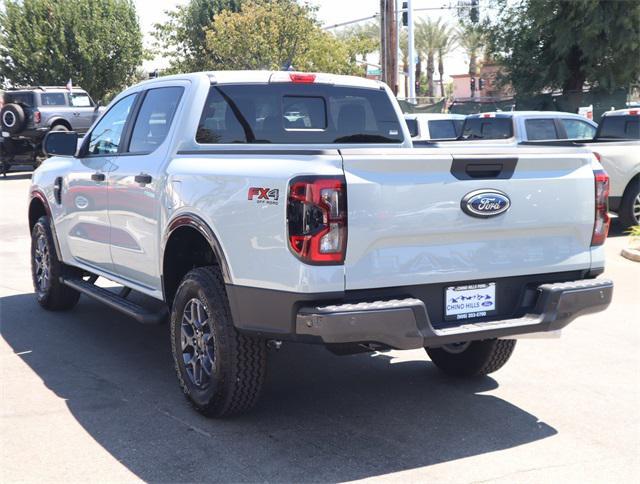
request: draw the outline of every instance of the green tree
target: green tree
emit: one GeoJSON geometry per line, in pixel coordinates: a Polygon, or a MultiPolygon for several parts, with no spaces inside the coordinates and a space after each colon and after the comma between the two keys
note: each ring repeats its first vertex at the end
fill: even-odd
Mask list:
{"type": "Polygon", "coordinates": [[[156,47],[164,57],[170,59],[170,64],[168,72],[189,72],[205,70],[211,56],[206,47],[206,30],[210,28],[216,15],[223,10],[234,12],[239,11],[242,0],[191,0],[186,4],[177,6],[176,8],[165,12],[168,19],[165,23],[155,24],[153,35],[156,41],[156,47]]]}
{"type": "Polygon", "coordinates": [[[134,6],[130,0],[5,0],[4,11],[0,11],[0,77],[6,85],[64,85],[71,78],[74,84],[84,87],[95,99],[102,99],[119,90],[134,78],[136,69],[144,57],[141,32],[134,6]]]}
{"type": "Polygon", "coordinates": [[[488,30],[491,35],[490,54],[508,69],[505,80],[510,82],[519,94],[536,93],[546,90],[561,89],[564,93],[573,95],[575,104],[579,102],[584,86],[609,91],[637,82],[640,76],[640,3],[636,0],[520,0],[515,4],[508,0],[495,0],[496,11],[501,11],[489,25],[488,30]]]}
{"type": "Polygon", "coordinates": [[[277,70],[291,66],[298,70],[309,70],[345,74],[363,74],[365,69],[357,63],[358,57],[370,49],[371,43],[369,39],[357,37],[348,39],[341,39],[321,29],[314,15],[314,9],[305,4],[299,4],[293,0],[250,0],[243,2],[239,12],[227,10],[218,13],[210,27],[206,29],[206,69],[272,69],[277,70]]]}

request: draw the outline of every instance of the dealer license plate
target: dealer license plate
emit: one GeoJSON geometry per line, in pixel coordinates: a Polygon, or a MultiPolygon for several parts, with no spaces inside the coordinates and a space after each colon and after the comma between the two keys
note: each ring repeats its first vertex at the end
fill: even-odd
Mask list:
{"type": "Polygon", "coordinates": [[[445,320],[462,320],[490,316],[496,313],[497,308],[496,303],[496,284],[493,282],[489,283],[477,284],[462,286],[453,286],[445,288],[445,320]]]}

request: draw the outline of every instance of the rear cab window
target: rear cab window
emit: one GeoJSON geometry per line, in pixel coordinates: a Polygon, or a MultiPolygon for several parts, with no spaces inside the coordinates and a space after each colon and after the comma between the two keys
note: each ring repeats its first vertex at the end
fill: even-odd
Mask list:
{"type": "Polygon", "coordinates": [[[466,119],[463,126],[462,139],[467,140],[485,140],[508,139],[514,136],[513,124],[511,117],[475,117],[466,119]]]}
{"type": "Polygon", "coordinates": [[[606,139],[640,139],[640,116],[636,115],[617,115],[615,116],[604,116],[601,121],[595,138],[606,139]]]}
{"type": "Polygon", "coordinates": [[[380,89],[362,88],[314,84],[273,83],[269,84],[248,85],[238,84],[215,85],[211,87],[201,116],[196,135],[196,141],[201,144],[241,143],[290,144],[375,143],[402,143],[403,134],[398,117],[385,91],[380,89]]]}

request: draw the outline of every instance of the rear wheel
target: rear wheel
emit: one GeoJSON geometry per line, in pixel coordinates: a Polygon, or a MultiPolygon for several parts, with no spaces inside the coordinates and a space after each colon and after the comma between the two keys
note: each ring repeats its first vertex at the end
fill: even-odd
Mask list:
{"type": "Polygon", "coordinates": [[[625,227],[630,227],[636,225],[640,225],[640,179],[637,178],[632,181],[626,189],[622,198],[618,215],[621,223],[625,227]]]}
{"type": "Polygon", "coordinates": [[[180,385],[186,397],[199,412],[211,417],[225,417],[244,412],[250,409],[257,403],[266,375],[266,341],[238,333],[233,324],[225,289],[220,273],[215,267],[202,267],[191,270],[183,279],[176,293],[171,316],[171,339],[174,362],[180,385]]]}
{"type": "Polygon", "coordinates": [[[500,369],[509,359],[515,347],[516,340],[494,340],[486,340],[451,344],[436,348],[426,348],[427,353],[435,365],[445,373],[453,376],[464,377],[484,376],[500,369]]]}
{"type": "Polygon", "coordinates": [[[80,293],[60,282],[60,277],[64,275],[71,275],[80,276],[81,272],[77,269],[66,265],[58,260],[54,244],[49,218],[45,216],[39,218],[32,230],[31,255],[32,279],[38,302],[44,308],[50,310],[66,310],[74,307],[80,297],[80,293]]]}

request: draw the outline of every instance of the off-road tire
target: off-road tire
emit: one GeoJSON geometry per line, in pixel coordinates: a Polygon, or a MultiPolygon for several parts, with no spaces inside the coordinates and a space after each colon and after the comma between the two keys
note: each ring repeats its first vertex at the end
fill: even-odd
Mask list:
{"type": "Polygon", "coordinates": [[[618,213],[620,223],[626,228],[636,225],[640,225],[640,220],[637,219],[638,202],[640,204],[640,178],[635,178],[627,187],[623,195],[618,213]]]}
{"type": "Polygon", "coordinates": [[[215,267],[200,267],[192,270],[184,277],[176,292],[172,309],[170,322],[172,351],[175,368],[182,391],[196,410],[209,417],[226,417],[243,413],[254,407],[257,402],[265,380],[267,348],[264,340],[242,334],[234,327],[223,281],[219,269],[215,267]],[[187,317],[186,307],[195,299],[201,303],[206,313],[212,341],[211,373],[206,385],[198,385],[187,371],[185,360],[189,355],[183,355],[183,318],[187,317]]]}
{"type": "Polygon", "coordinates": [[[6,104],[0,111],[0,122],[4,131],[6,131],[13,135],[20,133],[23,129],[25,125],[27,117],[21,105],[12,103],[10,104],[6,104]],[[10,126],[5,124],[5,113],[10,113],[7,119],[11,119],[12,123],[10,126]]]}
{"type": "Polygon", "coordinates": [[[446,374],[458,377],[475,377],[487,375],[500,369],[509,359],[515,347],[516,340],[509,340],[493,339],[487,340],[470,342],[462,351],[456,352],[449,350],[445,347],[433,348],[426,348],[427,353],[435,365],[446,374]]]}
{"type": "Polygon", "coordinates": [[[31,263],[33,283],[38,302],[45,309],[54,311],[67,310],[73,308],[79,300],[80,293],[60,282],[60,276],[72,276],[81,277],[81,270],[68,266],[58,260],[49,219],[47,216],[41,216],[33,227],[31,238],[31,263]],[[47,264],[48,284],[44,285],[38,275],[42,273],[42,264],[47,264]],[[37,260],[37,253],[40,252],[40,266],[37,260]],[[46,249],[46,255],[41,254],[46,249]]]}

